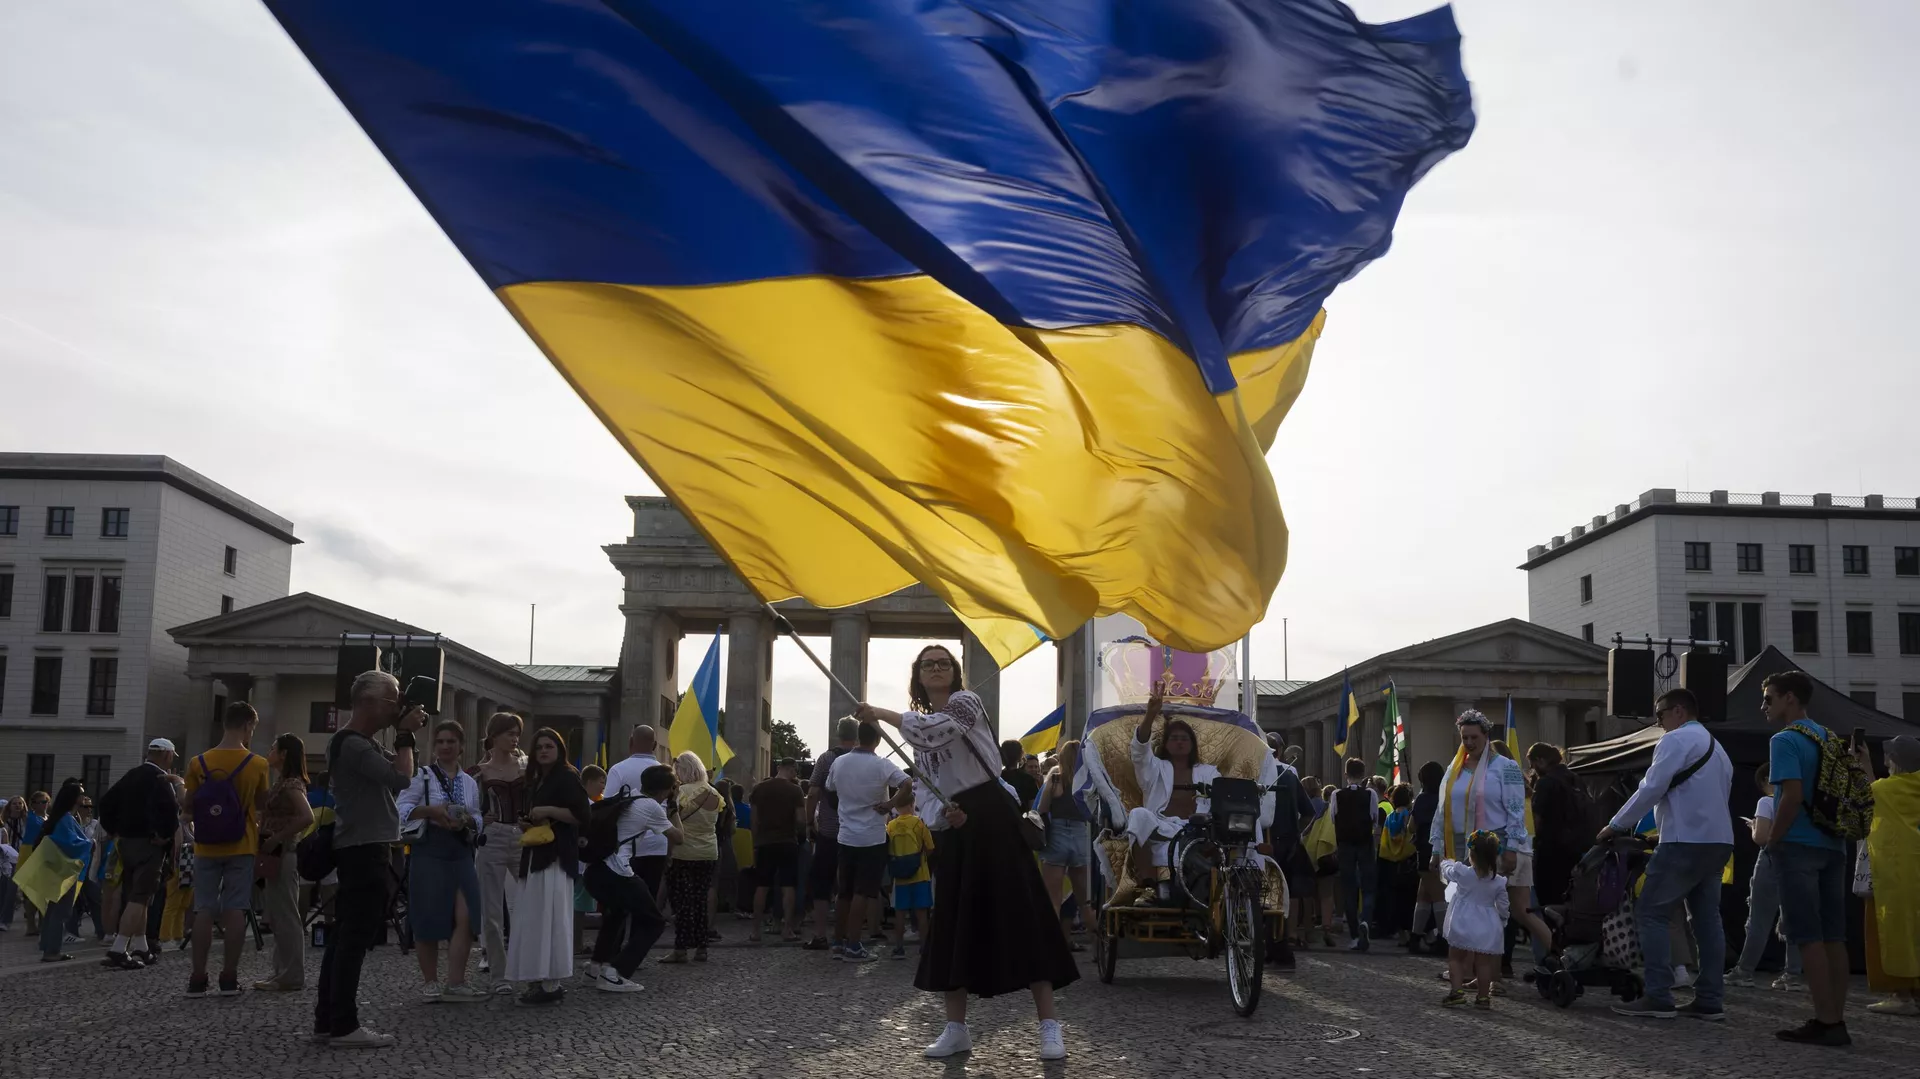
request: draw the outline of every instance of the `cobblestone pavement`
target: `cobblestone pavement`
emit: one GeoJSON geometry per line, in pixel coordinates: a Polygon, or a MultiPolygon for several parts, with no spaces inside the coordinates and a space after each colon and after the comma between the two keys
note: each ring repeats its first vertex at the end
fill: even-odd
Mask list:
{"type": "MultiPolygon", "coordinates": [[[[720,946],[708,964],[642,969],[646,992],[620,996],[576,989],[558,1006],[534,1011],[503,998],[477,1005],[419,1004],[417,967],[389,945],[369,958],[361,1014],[370,1027],[399,1035],[395,1049],[335,1052],[306,1045],[312,995],[249,993],[235,999],[185,1000],[186,955],[170,951],[159,968],[141,972],[103,971],[91,946],[72,964],[42,967],[21,940],[0,945],[0,1077],[71,1079],[134,1071],[144,1079],[247,1079],[254,1076],[492,1076],[673,1074],[701,1079],[919,1074],[947,1078],[1076,1074],[1103,1077],[1335,1075],[1478,1079],[1501,1077],[1750,1077],[1782,1070],[1824,1076],[1911,1075],[1920,1053],[1920,1020],[1868,1014],[1862,985],[1849,1017],[1856,1047],[1837,1051],[1784,1045],[1771,1032],[1806,1017],[1805,995],[1732,989],[1726,1024],[1629,1020],[1610,1015],[1596,990],[1563,1012],[1521,984],[1490,1013],[1440,1010],[1439,961],[1386,950],[1368,956],[1306,951],[1295,974],[1269,974],[1259,1012],[1249,1021],[1232,1016],[1221,963],[1173,959],[1122,961],[1115,985],[1100,985],[1086,952],[1082,980],[1059,995],[1071,1057],[1063,1064],[1039,1064],[1032,1011],[1024,995],[975,1003],[973,1055],[944,1065],[917,1056],[941,1025],[937,1001],[911,989],[912,962],[837,963],[790,946],[720,946]]],[[[264,972],[267,954],[247,952],[242,984],[264,972]]],[[[728,920],[722,931],[738,938],[742,927],[728,920]]]]}

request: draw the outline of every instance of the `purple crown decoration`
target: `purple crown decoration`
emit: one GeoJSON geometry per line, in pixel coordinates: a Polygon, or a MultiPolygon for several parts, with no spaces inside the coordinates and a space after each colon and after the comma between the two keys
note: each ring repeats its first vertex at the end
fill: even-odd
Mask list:
{"type": "Polygon", "coordinates": [[[1101,665],[1115,699],[1126,704],[1143,703],[1148,699],[1156,682],[1168,683],[1164,700],[1213,707],[1221,687],[1235,679],[1236,662],[1231,646],[1208,653],[1185,652],[1160,645],[1145,637],[1134,636],[1111,641],[1100,650],[1101,665]]]}

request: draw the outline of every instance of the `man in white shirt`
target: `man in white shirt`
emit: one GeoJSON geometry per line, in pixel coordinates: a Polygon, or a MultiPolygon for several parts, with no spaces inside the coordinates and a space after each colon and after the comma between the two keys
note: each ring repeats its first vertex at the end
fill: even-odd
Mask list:
{"type": "MultiPolygon", "coordinates": [[[[626,787],[636,794],[642,791],[642,777],[646,770],[663,764],[655,756],[657,749],[657,737],[653,727],[639,724],[629,735],[629,757],[613,764],[608,770],[605,796],[616,796],[626,787]]],[[[665,835],[650,831],[626,847],[633,873],[641,878],[657,898],[668,859],[669,844],[665,835]]],[[[628,822],[623,821],[622,836],[632,834],[636,830],[625,826],[628,822]]]]}
{"type": "Polygon", "coordinates": [[[833,953],[837,959],[860,962],[870,961],[878,957],[865,949],[857,935],[866,918],[867,903],[878,901],[887,857],[887,825],[892,789],[906,783],[908,777],[896,764],[876,754],[881,732],[873,721],[859,723],[857,748],[835,759],[827,775],[825,785],[838,800],[838,893],[840,901],[836,922],[838,940],[833,953]]]}
{"type": "Polygon", "coordinates": [[[1614,1006],[1615,1013],[1634,1017],[1670,1019],[1678,1015],[1710,1021],[1723,1021],[1725,937],[1721,917],[1722,875],[1733,850],[1732,822],[1728,805],[1733,770],[1731,760],[1698,718],[1699,704],[1692,691],[1677,687],[1657,699],[1655,716],[1664,730],[1642,784],[1598,836],[1599,843],[1631,832],[1650,807],[1654,812],[1661,839],[1647,867],[1635,915],[1645,962],[1645,990],[1641,999],[1614,1006]],[[1675,1008],[1669,930],[1677,904],[1684,903],[1698,940],[1700,967],[1694,1002],[1675,1008]]]}
{"type": "Polygon", "coordinates": [[[633,842],[644,837],[676,842],[681,834],[669,819],[664,803],[673,796],[674,778],[671,769],[655,764],[640,775],[637,782],[611,791],[610,798],[633,797],[620,811],[617,834],[624,842],[604,860],[585,865],[583,877],[589,895],[603,906],[602,923],[584,974],[588,984],[607,992],[638,992],[642,987],[631,978],[666,926],[653,892],[635,872],[629,850],[633,842]]]}

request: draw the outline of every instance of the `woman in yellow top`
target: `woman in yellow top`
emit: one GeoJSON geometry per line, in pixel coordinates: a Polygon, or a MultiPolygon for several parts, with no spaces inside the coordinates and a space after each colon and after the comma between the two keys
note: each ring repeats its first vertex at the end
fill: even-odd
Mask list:
{"type": "Polygon", "coordinates": [[[891,957],[896,960],[905,960],[904,931],[910,913],[918,939],[924,943],[927,933],[927,917],[933,901],[930,862],[935,844],[931,831],[909,802],[886,826],[889,866],[893,876],[893,905],[896,915],[893,931],[891,957]]]}
{"type": "Polygon", "coordinates": [[[708,894],[713,881],[719,855],[716,827],[722,797],[709,783],[706,769],[697,755],[688,750],[674,759],[673,768],[679,786],[676,797],[683,839],[672,850],[666,880],[675,921],[674,949],[661,963],[687,963],[689,950],[694,960],[706,962],[709,921],[708,894]]]}
{"type": "Polygon", "coordinates": [[[1874,817],[1867,844],[1872,873],[1872,891],[1867,903],[1867,956],[1870,987],[1888,992],[1888,998],[1867,1007],[1882,1014],[1920,1015],[1920,866],[1920,739],[1903,735],[1887,742],[1884,752],[1890,775],[1873,783],[1874,817]]]}

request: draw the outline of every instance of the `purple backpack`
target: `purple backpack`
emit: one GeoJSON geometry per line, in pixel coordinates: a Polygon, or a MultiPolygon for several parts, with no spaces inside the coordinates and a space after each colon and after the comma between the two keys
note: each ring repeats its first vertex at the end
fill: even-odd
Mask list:
{"type": "Polygon", "coordinates": [[[1597,885],[1596,894],[1598,909],[1604,912],[1616,911],[1626,899],[1628,890],[1628,872],[1620,855],[1609,850],[1603,857],[1597,869],[1597,885]]]}
{"type": "Polygon", "coordinates": [[[250,753],[237,768],[216,778],[202,755],[197,758],[203,779],[191,798],[195,845],[224,845],[243,841],[247,833],[248,815],[234,781],[257,756],[250,753]]]}

